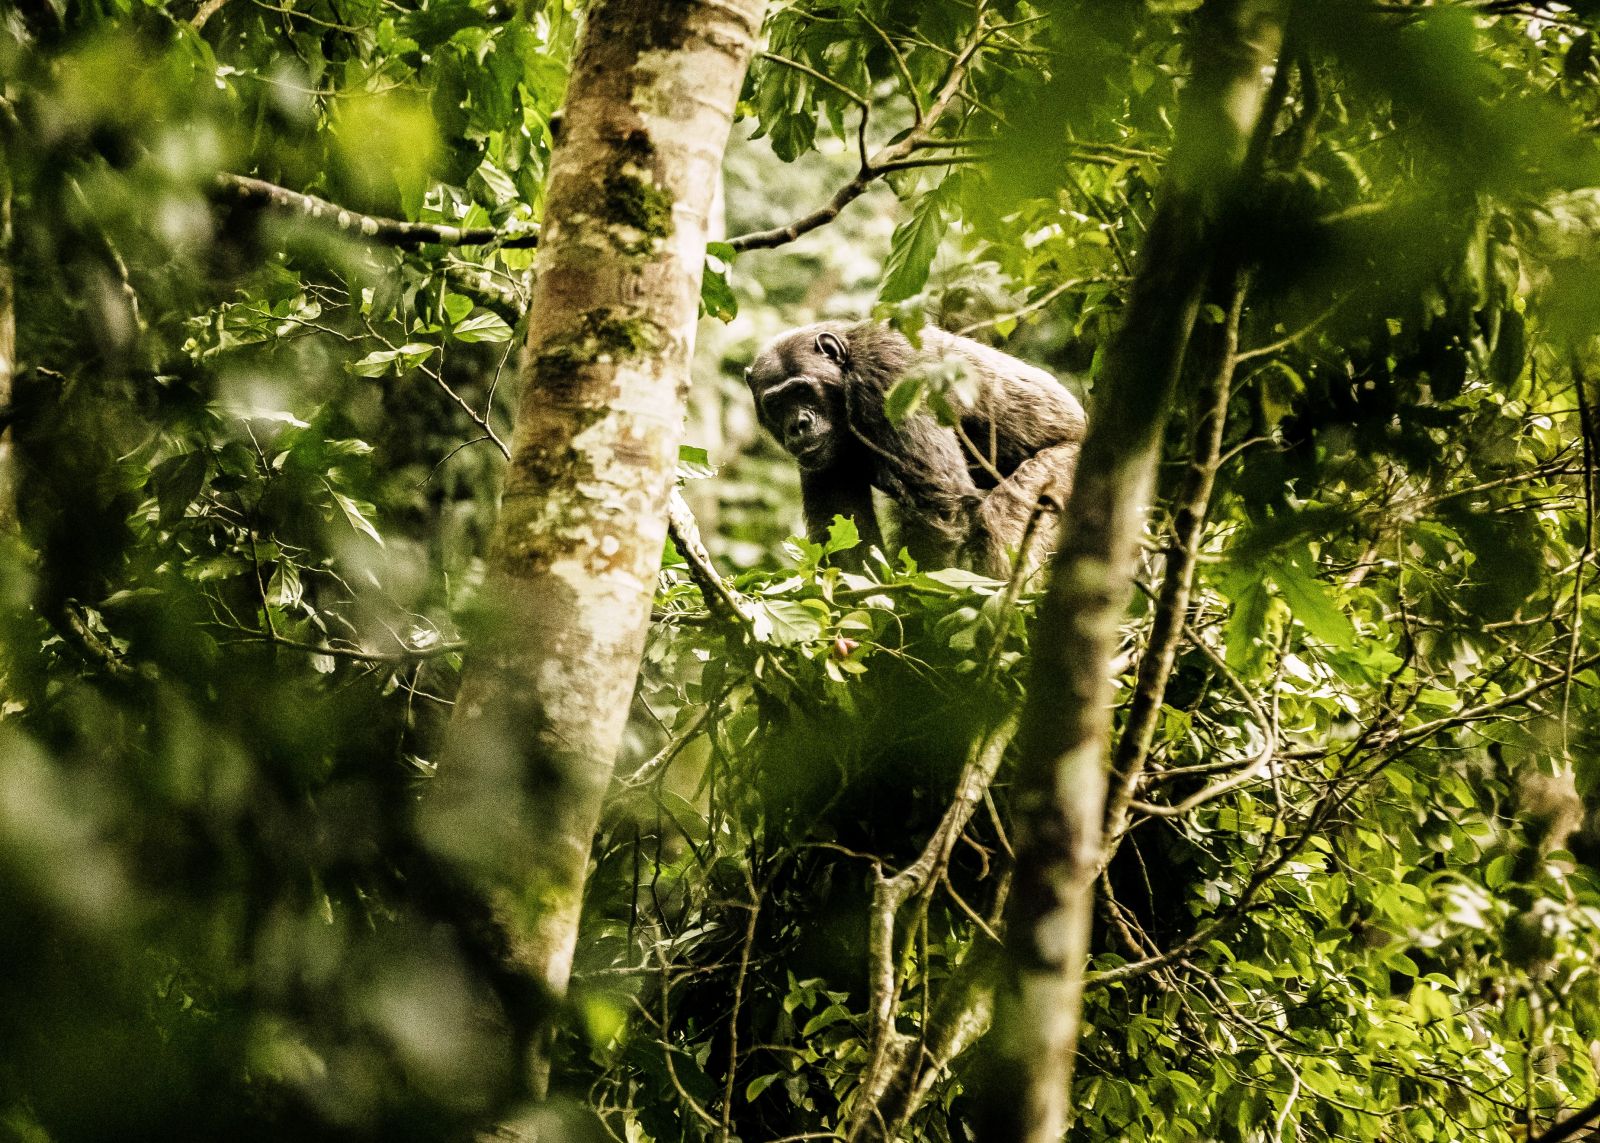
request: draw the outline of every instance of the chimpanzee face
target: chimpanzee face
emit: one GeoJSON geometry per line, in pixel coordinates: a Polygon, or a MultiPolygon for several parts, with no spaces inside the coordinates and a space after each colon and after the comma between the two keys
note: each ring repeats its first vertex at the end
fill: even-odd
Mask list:
{"type": "Polygon", "coordinates": [[[759,419],[804,470],[816,471],[831,466],[839,456],[841,441],[848,432],[843,401],[843,376],[846,359],[843,342],[831,332],[800,338],[786,336],[764,348],[746,374],[754,398],[759,419]]]}
{"type": "Polygon", "coordinates": [[[831,410],[827,392],[821,383],[803,376],[786,378],[762,390],[755,374],[749,379],[757,402],[758,416],[762,423],[803,469],[819,469],[829,466],[837,452],[834,439],[835,433],[842,428],[831,410]]]}

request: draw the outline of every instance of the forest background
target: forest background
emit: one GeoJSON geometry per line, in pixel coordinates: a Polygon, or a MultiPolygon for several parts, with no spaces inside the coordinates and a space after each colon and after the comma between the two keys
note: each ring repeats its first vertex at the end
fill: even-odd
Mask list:
{"type": "MultiPolygon", "coordinates": [[[[1600,846],[1594,514],[1600,230],[1600,5],[1584,2],[803,0],[799,3],[445,0],[49,0],[0,12],[0,388],[7,434],[0,579],[0,1135],[25,1141],[148,1138],[772,1140],[1559,1140],[1600,1118],[1600,846]],[[803,540],[794,465],[758,433],[741,374],[761,340],[803,321],[863,317],[964,331],[1056,372],[1092,414],[1066,544],[1036,582],[916,567],[890,551],[847,574],[827,559],[856,537],[803,540]]],[[[893,390],[893,416],[948,416],[965,379],[931,369],[893,390]]]]}

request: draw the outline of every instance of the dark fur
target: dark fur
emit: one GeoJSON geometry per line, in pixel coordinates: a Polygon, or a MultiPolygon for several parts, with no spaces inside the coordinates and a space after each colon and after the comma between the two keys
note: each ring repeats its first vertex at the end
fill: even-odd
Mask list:
{"type": "MultiPolygon", "coordinates": [[[[899,540],[923,567],[964,562],[987,574],[1004,575],[1040,496],[1060,508],[1068,496],[1086,422],[1080,402],[1049,374],[980,343],[932,328],[922,331],[920,350],[888,325],[834,321],[805,326],[778,337],[761,350],[747,374],[759,419],[799,463],[807,527],[813,539],[823,539],[835,514],[853,518],[865,545],[884,546],[870,498],[872,487],[883,492],[899,516],[899,540]],[[963,432],[984,458],[973,456],[955,431],[921,410],[894,427],[884,411],[884,398],[903,375],[920,361],[957,359],[976,386],[976,399],[960,420],[963,432]]],[[[1034,562],[1042,549],[1036,543],[1025,557],[1034,562]]]]}

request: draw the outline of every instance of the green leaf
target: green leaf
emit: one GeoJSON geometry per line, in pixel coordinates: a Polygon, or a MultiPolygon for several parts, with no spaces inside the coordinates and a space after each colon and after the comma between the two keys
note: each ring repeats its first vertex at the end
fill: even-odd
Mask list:
{"type": "Polygon", "coordinates": [[[435,350],[434,346],[424,343],[409,343],[404,345],[397,351],[399,359],[398,367],[402,372],[416,367],[424,362],[435,350]]]}
{"type": "Polygon", "coordinates": [[[1515,855],[1506,854],[1498,857],[1490,862],[1485,872],[1484,883],[1490,890],[1498,890],[1509,882],[1516,860],[1515,855]]]}
{"type": "Polygon", "coordinates": [[[927,375],[913,373],[904,377],[893,386],[884,400],[885,413],[892,425],[898,426],[920,406],[927,386],[927,375]]]}
{"type": "Polygon", "coordinates": [[[284,561],[278,564],[267,586],[268,602],[281,609],[287,609],[298,605],[301,601],[303,594],[302,584],[298,569],[291,563],[284,561]]]}
{"type": "Polygon", "coordinates": [[[860,543],[859,531],[854,519],[836,515],[829,526],[827,539],[823,547],[823,554],[826,555],[854,548],[860,543]]]}
{"type": "Polygon", "coordinates": [[[367,355],[350,366],[352,372],[359,376],[375,378],[381,376],[389,371],[398,356],[398,350],[380,350],[367,355]]]}
{"type": "Polygon", "coordinates": [[[231,555],[221,555],[202,561],[198,566],[194,576],[199,582],[207,582],[225,579],[248,573],[253,570],[251,564],[244,559],[231,555]]]}
{"type": "Polygon", "coordinates": [[[681,480],[699,479],[715,475],[718,469],[710,462],[707,450],[696,446],[680,445],[676,470],[676,477],[681,480]]]}
{"type": "Polygon", "coordinates": [[[808,1038],[814,1034],[837,1022],[848,1018],[850,1014],[844,1006],[837,1004],[831,1004],[820,1013],[810,1019],[802,1029],[801,1035],[808,1038]]]}
{"type": "Polygon", "coordinates": [[[988,592],[996,590],[1004,586],[1003,582],[960,568],[946,568],[920,574],[917,578],[918,586],[949,590],[955,593],[964,593],[970,591],[988,592]]]}
{"type": "Polygon", "coordinates": [[[1272,563],[1271,574],[1295,618],[1315,637],[1336,648],[1347,649],[1354,645],[1356,638],[1355,628],[1330,590],[1289,560],[1272,563]]]}
{"type": "Polygon", "coordinates": [[[478,342],[505,342],[512,338],[512,328],[498,315],[488,310],[479,310],[470,317],[454,326],[450,333],[456,341],[467,343],[478,342]]]}
{"type": "Polygon", "coordinates": [[[772,1073],[755,1078],[747,1085],[745,1091],[745,1098],[747,1102],[753,1101],[775,1082],[782,1077],[782,1073],[772,1073]]]}
{"type": "Polygon", "coordinates": [[[470,299],[460,294],[450,293],[445,296],[442,304],[447,318],[452,325],[459,323],[471,313],[474,304],[470,299]]]}
{"type": "Polygon", "coordinates": [[[705,269],[701,283],[700,303],[702,315],[713,317],[725,323],[732,321],[738,314],[738,304],[737,299],[728,283],[724,272],[716,270],[708,265],[705,269]]]}
{"type": "Polygon", "coordinates": [[[1222,591],[1233,602],[1225,630],[1225,660],[1230,669],[1243,673],[1253,673],[1263,659],[1264,647],[1262,640],[1265,634],[1270,595],[1262,578],[1258,575],[1243,572],[1227,577],[1220,586],[1222,591]]]}
{"type": "Polygon", "coordinates": [[[893,304],[908,299],[920,292],[926,283],[931,265],[947,227],[943,212],[943,187],[923,196],[906,222],[896,229],[891,239],[891,248],[885,264],[885,276],[879,291],[879,301],[893,304]]]}
{"type": "Polygon", "coordinates": [[[367,442],[352,438],[328,439],[323,442],[323,449],[328,457],[333,458],[368,456],[374,452],[373,446],[367,442]]]}
{"type": "Polygon", "coordinates": [[[381,547],[384,543],[382,537],[368,518],[367,513],[373,510],[371,504],[364,504],[338,491],[332,491],[332,496],[350,524],[356,531],[369,537],[381,547]]]}
{"type": "Polygon", "coordinates": [[[149,483],[157,499],[159,524],[166,528],[182,517],[203,486],[208,467],[208,455],[201,451],[195,451],[165,461],[153,470],[149,483]]]}
{"type": "Polygon", "coordinates": [[[814,612],[799,601],[775,599],[751,602],[757,637],[782,645],[792,645],[821,638],[825,630],[824,624],[814,612]]]}

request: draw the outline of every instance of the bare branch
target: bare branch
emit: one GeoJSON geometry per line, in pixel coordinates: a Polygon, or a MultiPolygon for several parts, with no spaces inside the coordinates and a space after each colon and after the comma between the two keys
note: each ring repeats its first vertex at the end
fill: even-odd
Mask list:
{"type": "Polygon", "coordinates": [[[1312,320],[1300,328],[1275,341],[1247,350],[1241,351],[1237,356],[1237,361],[1242,362],[1270,355],[1292,346],[1300,340],[1316,330],[1337,312],[1346,300],[1353,295],[1353,291],[1342,295],[1312,320]]]}
{"type": "Polygon", "coordinates": [[[761,903],[761,896],[747,864],[743,869],[751,899],[747,909],[748,913],[738,969],[735,978],[732,1006],[728,1020],[729,1053],[722,1100],[722,1118],[718,1137],[722,1143],[728,1143],[732,1136],[733,1098],[739,1060],[738,1023],[743,995],[757,934],[761,903]]]}
{"type": "Polygon", "coordinates": [[[863,167],[856,176],[838,190],[825,206],[784,226],[734,237],[727,243],[736,251],[772,248],[787,244],[832,221],[848,205],[863,194],[877,177],[877,173],[868,167],[863,167]]]}
{"type": "Polygon", "coordinates": [[[190,22],[192,29],[200,31],[211,17],[224,6],[227,0],[203,0],[190,22]]]}
{"type": "Polygon", "coordinates": [[[358,648],[293,640],[270,631],[249,632],[257,640],[276,646],[305,653],[369,664],[395,664],[412,663],[466,650],[466,643],[459,641],[443,641],[424,646],[403,644],[391,651],[366,651],[358,648]]]}
{"type": "Polygon", "coordinates": [[[913,104],[916,126],[921,127],[925,121],[927,113],[903,55],[898,46],[882,28],[868,17],[865,10],[857,11],[857,17],[866,24],[881,38],[891,54],[905,87],[907,96],[913,104]]]}
{"type": "Polygon", "coordinates": [[[525,314],[527,306],[527,297],[515,287],[497,280],[492,271],[472,263],[446,257],[439,267],[445,278],[457,292],[475,300],[489,308],[499,311],[503,317],[514,323],[525,314]]]}
{"type": "Polygon", "coordinates": [[[908,1054],[909,1040],[895,1029],[893,1017],[900,991],[895,955],[895,916],[906,903],[925,891],[941,877],[957,841],[983,799],[1018,726],[1015,713],[975,742],[948,809],[914,863],[887,878],[878,869],[869,925],[870,1054],[862,1070],[862,1085],[851,1135],[852,1139],[889,1139],[891,1125],[882,1113],[881,1102],[891,1090],[905,1096],[914,1089],[921,1056],[908,1054]]]}

